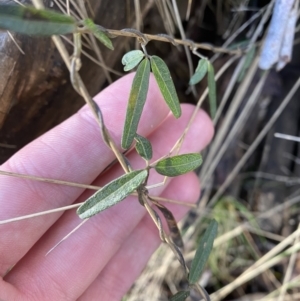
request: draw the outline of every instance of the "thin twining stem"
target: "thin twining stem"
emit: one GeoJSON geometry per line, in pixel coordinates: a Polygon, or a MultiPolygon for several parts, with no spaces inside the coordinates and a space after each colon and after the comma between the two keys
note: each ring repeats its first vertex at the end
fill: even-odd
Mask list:
{"type": "MultiPolygon", "coordinates": [[[[73,187],[86,189],[97,190],[101,189],[102,187],[100,186],[85,184],[61,180],[59,180],[30,175],[21,174],[7,171],[1,171],[0,169],[0,175],[10,176],[20,178],[36,181],[44,182],[49,183],[73,187]]],[[[176,200],[156,196],[150,196],[157,201],[160,201],[169,203],[173,203],[175,204],[193,208],[196,208],[197,206],[196,204],[183,202],[176,200]]],[[[133,193],[132,195],[137,196],[137,193],[133,193]]]]}
{"type": "Polygon", "coordinates": [[[149,41],[153,40],[163,42],[170,42],[174,45],[178,45],[187,46],[193,49],[201,49],[208,50],[214,52],[232,54],[242,55],[243,54],[243,50],[239,49],[231,50],[224,48],[220,47],[216,47],[210,44],[206,43],[196,43],[191,40],[187,39],[175,39],[170,36],[164,34],[162,35],[156,35],[140,33],[140,31],[137,35],[136,30],[132,31],[127,29],[118,30],[110,29],[106,29],[101,26],[110,37],[114,37],[121,36],[139,38],[142,36],[147,40],[149,41]]]}

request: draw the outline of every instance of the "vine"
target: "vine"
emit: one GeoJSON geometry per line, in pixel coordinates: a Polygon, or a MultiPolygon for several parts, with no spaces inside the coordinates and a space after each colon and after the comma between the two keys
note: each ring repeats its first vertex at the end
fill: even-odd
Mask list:
{"type": "MultiPolygon", "coordinates": [[[[200,82],[207,74],[211,114],[215,116],[216,106],[216,94],[214,70],[209,60],[197,52],[197,48],[212,50],[220,52],[228,52],[227,50],[193,42],[189,40],[177,40],[165,35],[147,35],[133,29],[124,29],[120,31],[106,29],[96,24],[90,19],[76,21],[73,17],[43,9],[39,1],[35,1],[39,7],[0,5],[0,28],[34,36],[48,36],[68,34],[73,34],[74,50],[70,60],[67,55],[63,44],[59,37],[53,37],[63,56],[70,73],[71,82],[76,92],[82,96],[90,107],[98,123],[103,140],[114,153],[125,173],[100,189],[79,206],[76,213],[84,221],[57,244],[51,251],[91,217],[119,203],[132,193],[136,193],[140,204],[145,208],[157,227],[161,240],[169,246],[179,261],[185,273],[189,286],[187,290],[178,292],[170,300],[184,300],[189,296],[191,288],[197,290],[205,300],[210,300],[206,291],[198,282],[213,246],[213,242],[217,234],[217,223],[213,220],[208,227],[200,242],[189,271],[182,253],[183,243],[179,229],[172,213],[155,198],[149,194],[148,179],[149,175],[153,170],[166,177],[173,177],[187,173],[200,166],[202,162],[201,154],[195,153],[170,156],[175,149],[179,150],[182,138],[169,154],[152,163],[152,147],[150,141],[136,132],[147,96],[151,71],[167,105],[175,118],[181,117],[181,107],[173,81],[167,65],[160,57],[147,54],[146,47],[148,41],[153,40],[170,42],[175,45],[179,44],[189,46],[194,54],[200,57],[198,65],[194,74],[191,78],[189,84],[194,85],[200,82]],[[133,81],[128,102],[126,115],[121,144],[123,150],[128,150],[134,145],[137,153],[145,160],[145,168],[138,170],[134,170],[126,156],[118,149],[107,128],[103,119],[101,109],[89,94],[78,72],[81,66],[81,38],[83,33],[91,33],[106,47],[113,50],[113,44],[110,38],[121,35],[137,38],[141,45],[142,50],[131,50],[122,57],[125,72],[137,68],[133,81]],[[162,221],[156,210],[160,211],[165,219],[169,233],[164,229],[162,221]]],[[[229,50],[230,53],[241,54],[241,50],[229,50]]]]}

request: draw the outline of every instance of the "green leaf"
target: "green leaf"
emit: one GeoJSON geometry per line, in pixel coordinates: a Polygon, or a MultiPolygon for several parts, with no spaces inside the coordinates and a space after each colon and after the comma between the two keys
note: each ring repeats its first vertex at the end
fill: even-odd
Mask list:
{"type": "Polygon", "coordinates": [[[125,54],[122,59],[122,63],[124,66],[124,71],[128,71],[132,69],[137,66],[144,57],[146,55],[140,50],[134,50],[125,54]]]}
{"type": "Polygon", "coordinates": [[[216,113],[216,84],[214,76],[214,69],[212,65],[209,61],[207,61],[208,69],[208,82],[209,94],[210,110],[211,118],[213,119],[216,113]]]}
{"type": "Polygon", "coordinates": [[[96,25],[92,20],[88,18],[83,20],[83,23],[92,33],[100,42],[108,48],[112,50],[115,50],[111,41],[104,31],[102,30],[100,26],[96,25]]]}
{"type": "Polygon", "coordinates": [[[47,10],[41,10],[28,6],[25,7],[17,5],[12,5],[0,4],[0,29],[4,29],[24,34],[41,36],[45,36],[65,34],[75,32],[77,28],[75,21],[72,17],[61,14],[53,11],[47,10]]]}
{"type": "Polygon", "coordinates": [[[207,60],[205,59],[200,59],[198,63],[198,65],[193,76],[191,78],[189,82],[190,85],[194,85],[198,83],[203,79],[206,74],[208,69],[207,60]]]}
{"type": "Polygon", "coordinates": [[[176,91],[175,87],[168,68],[164,61],[160,58],[157,56],[153,56],[150,58],[151,62],[151,68],[156,80],[164,99],[175,117],[178,118],[181,116],[181,109],[179,100],[176,91]]]}
{"type": "Polygon", "coordinates": [[[169,299],[169,301],[182,301],[186,300],[186,298],[190,296],[190,291],[180,291],[178,292],[169,299]]]}
{"type": "Polygon", "coordinates": [[[256,52],[256,47],[252,47],[247,53],[246,56],[245,61],[243,65],[242,70],[241,70],[237,81],[240,82],[242,81],[245,76],[247,70],[250,66],[254,59],[256,52]]]}
{"type": "Polygon", "coordinates": [[[205,266],[210,254],[213,247],[214,239],[216,238],[218,229],[218,223],[214,220],[212,220],[201,239],[194,258],[191,264],[191,267],[189,275],[189,280],[190,284],[194,284],[197,283],[205,266]]]}
{"type": "Polygon", "coordinates": [[[112,181],[106,185],[89,198],[77,209],[77,213],[81,219],[85,219],[90,217],[116,204],[124,199],[134,191],[138,187],[141,185],[147,176],[148,172],[147,170],[137,170],[124,175],[112,181]]]}
{"type": "Polygon", "coordinates": [[[152,150],[152,146],[149,140],[137,134],[135,136],[136,143],[135,147],[137,152],[140,156],[146,160],[150,160],[152,157],[153,152],[152,150]]]}
{"type": "Polygon", "coordinates": [[[202,158],[200,154],[196,153],[191,153],[189,154],[185,154],[171,157],[163,159],[156,164],[155,166],[155,170],[160,174],[167,176],[172,177],[184,174],[193,170],[198,167],[202,164],[202,158]]]}
{"type": "Polygon", "coordinates": [[[138,125],[142,112],[146,99],[148,90],[150,73],[150,65],[149,61],[146,57],[141,63],[138,68],[134,78],[130,93],[127,109],[125,123],[122,138],[122,148],[127,149],[130,147],[136,134],[137,129],[138,125]]]}

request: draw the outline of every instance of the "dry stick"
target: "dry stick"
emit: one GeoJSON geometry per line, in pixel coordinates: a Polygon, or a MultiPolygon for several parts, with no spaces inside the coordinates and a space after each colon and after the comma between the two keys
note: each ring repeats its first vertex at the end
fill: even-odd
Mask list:
{"type": "Polygon", "coordinates": [[[173,21],[173,32],[175,35],[175,24],[177,23],[176,21],[176,17],[175,13],[174,8],[171,2],[173,0],[165,0],[167,1],[163,1],[163,6],[166,12],[170,12],[171,17],[173,21]]]}
{"type": "Polygon", "coordinates": [[[261,69],[266,70],[270,69],[279,59],[281,46],[283,41],[284,36],[287,22],[289,18],[289,15],[295,0],[286,0],[284,1],[280,0],[276,0],[270,25],[262,48],[262,52],[260,57],[259,66],[261,69]]]}
{"type": "Polygon", "coordinates": [[[249,158],[252,154],[256,148],[268,132],[280,115],[281,113],[287,105],[294,95],[300,86],[300,78],[298,78],[298,79],[288,94],[282,102],[269,121],[264,128],[260,133],[236,166],[218,190],[209,203],[211,207],[212,206],[224,192],[226,189],[228,187],[249,158]]]}
{"type": "Polygon", "coordinates": [[[173,35],[175,31],[175,26],[168,8],[166,1],[156,0],[156,4],[162,19],[164,24],[165,29],[169,36],[171,36],[173,39],[173,35]]]}
{"type": "Polygon", "coordinates": [[[295,136],[286,134],[279,133],[275,133],[274,136],[274,137],[283,139],[297,142],[300,142],[300,137],[295,136]]]}
{"type": "MultiPolygon", "coordinates": [[[[136,29],[139,31],[141,31],[142,24],[141,11],[140,4],[140,0],[134,0],[134,4],[136,20],[136,29]]],[[[135,48],[138,49],[139,43],[137,39],[136,41],[135,48]]]]}
{"type": "MultiPolygon", "coordinates": [[[[239,108],[240,104],[244,98],[246,92],[249,85],[252,80],[256,70],[255,66],[252,65],[248,71],[246,76],[242,83],[239,87],[232,101],[229,109],[224,121],[213,142],[211,146],[207,157],[202,167],[201,172],[201,178],[203,178],[213,159],[220,148],[220,146],[226,134],[227,133],[238,108],[239,108]]],[[[229,83],[221,102],[227,102],[242,69],[246,60],[245,55],[241,60],[236,68],[234,73],[229,83]]],[[[267,21],[272,9],[273,0],[269,5],[257,28],[250,41],[250,46],[255,43],[257,39],[262,31],[265,23],[267,21]]]]}
{"type": "Polygon", "coordinates": [[[190,16],[192,4],[192,0],[188,0],[188,7],[187,8],[185,20],[188,21],[190,16]]]}

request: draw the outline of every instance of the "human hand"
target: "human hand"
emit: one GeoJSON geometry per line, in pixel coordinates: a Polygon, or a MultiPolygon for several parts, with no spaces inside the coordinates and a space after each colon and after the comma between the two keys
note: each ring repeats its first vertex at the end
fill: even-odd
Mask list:
{"type": "MultiPolygon", "coordinates": [[[[44,300],[120,300],[141,272],[151,255],[160,243],[158,231],[145,210],[134,197],[129,197],[117,205],[93,217],[71,236],[48,255],[45,254],[69,232],[81,222],[73,210],[46,215],[3,225],[0,224],[0,275],[4,277],[0,282],[0,301],[17,300],[44,300]],[[14,265],[12,270],[6,273],[14,265]]],[[[101,176],[99,175],[114,158],[112,151],[103,143],[97,124],[88,108],[84,107],[80,111],[58,126],[26,146],[0,167],[3,170],[43,177],[102,186],[124,172],[117,165],[101,176]]],[[[83,201],[94,192],[87,191],[77,188],[8,177],[1,177],[0,186],[0,220],[55,208],[83,201]]],[[[149,92],[139,127],[138,133],[149,138],[154,148],[154,160],[168,153],[184,129],[194,108],[190,105],[182,105],[182,117],[177,120],[170,115],[154,80],[150,77],[149,92]]],[[[130,73],[94,97],[103,112],[105,124],[119,146],[129,92],[133,77],[130,73]]],[[[200,189],[197,177],[193,172],[169,180],[165,186],[150,191],[150,195],[157,195],[186,202],[195,202],[199,195],[200,189]]],[[[211,140],[213,133],[212,123],[204,112],[200,110],[188,133],[181,149],[182,153],[201,151],[211,140]]],[[[133,152],[127,156],[134,169],[144,167],[144,161],[133,152]]],[[[185,207],[167,204],[177,220],[188,211],[185,207]]],[[[161,181],[161,175],[151,172],[150,183],[157,183],[161,181]]]]}

